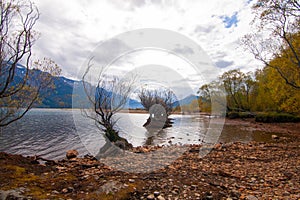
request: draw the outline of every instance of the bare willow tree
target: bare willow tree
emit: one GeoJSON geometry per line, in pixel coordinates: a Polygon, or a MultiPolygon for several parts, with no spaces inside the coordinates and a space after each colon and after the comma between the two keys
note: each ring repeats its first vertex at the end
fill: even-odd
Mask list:
{"type": "Polygon", "coordinates": [[[146,122],[143,126],[147,128],[164,128],[171,127],[172,122],[171,121],[169,117],[173,110],[173,104],[176,98],[175,94],[170,90],[152,90],[143,88],[140,92],[139,94],[139,98],[142,104],[146,111],[147,111],[151,114],[150,115],[146,122]]]}
{"type": "Polygon", "coordinates": [[[265,66],[270,67],[276,70],[286,83],[296,89],[300,89],[300,51],[299,47],[300,29],[300,3],[296,0],[258,0],[252,8],[256,15],[252,23],[255,28],[256,32],[252,34],[249,34],[244,37],[243,42],[246,46],[256,58],[265,64],[265,66]],[[270,62],[275,59],[281,62],[270,62]]]}
{"type": "Polygon", "coordinates": [[[11,123],[23,117],[35,103],[41,99],[41,91],[47,87],[52,87],[51,82],[51,75],[57,75],[61,72],[59,68],[51,59],[45,59],[34,62],[31,62],[32,48],[39,34],[33,30],[33,28],[39,18],[39,12],[36,6],[31,1],[23,1],[11,0],[9,1],[0,1],[0,55],[0,127],[6,126],[11,123]],[[39,70],[44,70],[48,72],[42,72],[39,70]]]}
{"type": "Polygon", "coordinates": [[[121,137],[115,127],[118,118],[116,114],[123,109],[127,102],[130,94],[132,91],[135,78],[121,80],[115,76],[109,76],[105,74],[105,69],[101,69],[97,82],[95,85],[91,84],[88,80],[88,74],[92,69],[92,58],[88,64],[87,70],[86,70],[82,80],[85,92],[90,103],[92,107],[92,112],[87,112],[85,109],[85,115],[90,118],[94,120],[98,126],[105,134],[106,139],[123,149],[129,149],[133,147],[125,138],[121,137]]]}

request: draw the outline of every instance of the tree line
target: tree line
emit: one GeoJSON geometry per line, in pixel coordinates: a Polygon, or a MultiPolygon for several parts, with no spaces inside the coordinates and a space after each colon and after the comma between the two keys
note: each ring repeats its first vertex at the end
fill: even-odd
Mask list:
{"type": "Polygon", "coordinates": [[[199,89],[200,98],[199,103],[202,111],[209,111],[210,107],[210,92],[214,92],[222,85],[225,89],[227,104],[227,111],[244,111],[257,112],[261,111],[268,112],[283,112],[300,115],[300,3],[296,0],[259,0],[253,5],[252,9],[255,13],[255,17],[252,22],[254,32],[246,35],[242,40],[243,45],[252,53],[255,58],[263,63],[264,67],[253,72],[244,73],[237,69],[223,73],[218,79],[208,84],[202,85],[199,89]]]}

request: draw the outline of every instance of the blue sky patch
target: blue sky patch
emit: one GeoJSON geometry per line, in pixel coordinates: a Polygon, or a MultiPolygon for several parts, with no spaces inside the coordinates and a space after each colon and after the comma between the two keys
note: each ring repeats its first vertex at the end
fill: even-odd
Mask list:
{"type": "Polygon", "coordinates": [[[231,17],[227,16],[224,16],[226,15],[219,17],[222,19],[225,26],[225,28],[231,28],[233,26],[237,27],[237,24],[239,20],[237,18],[237,14],[239,13],[235,12],[231,17]]]}
{"type": "Polygon", "coordinates": [[[247,0],[247,4],[249,4],[254,0],[247,0]]]}

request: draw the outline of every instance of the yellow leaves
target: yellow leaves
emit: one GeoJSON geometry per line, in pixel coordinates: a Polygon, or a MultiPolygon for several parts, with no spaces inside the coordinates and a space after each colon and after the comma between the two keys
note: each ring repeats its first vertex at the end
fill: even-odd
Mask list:
{"type": "MultiPolygon", "coordinates": [[[[266,67],[260,75],[261,76],[257,76],[258,82],[258,96],[256,97],[257,103],[256,101],[257,106],[261,108],[260,111],[276,111],[292,113],[300,113],[300,98],[299,91],[286,83],[282,77],[279,74],[276,69],[270,67],[266,67]]],[[[279,66],[281,70],[285,73],[289,70],[287,69],[284,61],[281,65],[280,59],[276,59],[272,62],[279,66]]],[[[295,74],[289,74],[289,78],[290,77],[295,74]]]]}

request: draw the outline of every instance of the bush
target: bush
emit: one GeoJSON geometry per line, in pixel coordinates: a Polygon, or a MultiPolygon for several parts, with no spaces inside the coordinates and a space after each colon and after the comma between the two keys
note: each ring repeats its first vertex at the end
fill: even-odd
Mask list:
{"type": "Polygon", "coordinates": [[[227,116],[229,119],[244,118],[254,118],[255,115],[253,113],[247,112],[229,112],[228,114],[227,112],[227,116]]]}
{"type": "Polygon", "coordinates": [[[271,123],[280,122],[300,122],[300,117],[291,114],[285,113],[261,113],[256,115],[255,120],[257,122],[271,123]]]}

